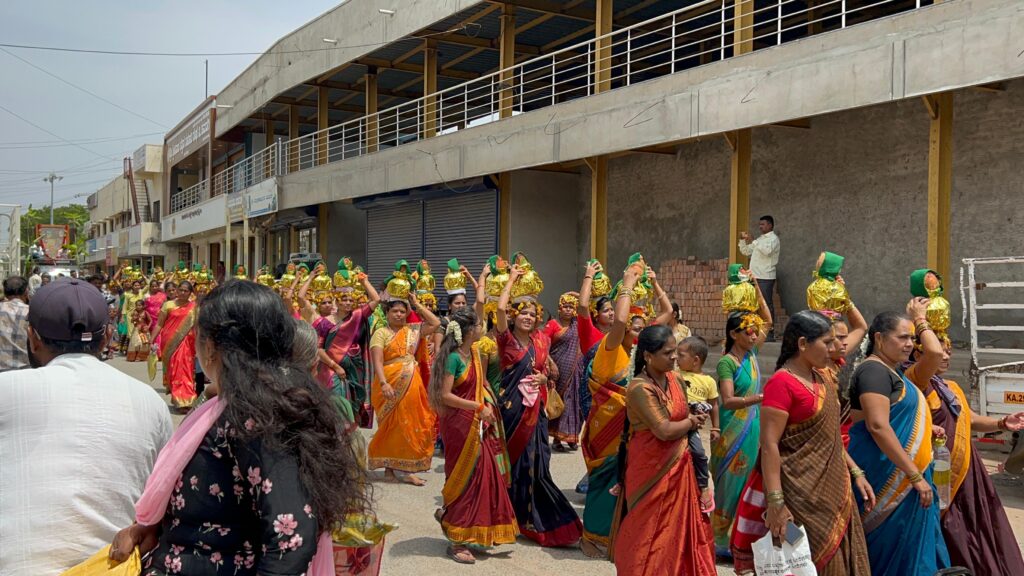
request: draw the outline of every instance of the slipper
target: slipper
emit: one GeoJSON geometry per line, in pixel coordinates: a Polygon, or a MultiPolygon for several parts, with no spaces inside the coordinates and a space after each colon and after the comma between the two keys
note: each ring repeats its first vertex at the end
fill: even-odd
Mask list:
{"type": "Polygon", "coordinates": [[[439,524],[443,524],[443,518],[446,512],[444,508],[439,508],[435,510],[434,517],[439,524]]]}
{"type": "Polygon", "coordinates": [[[471,551],[466,548],[462,548],[456,552],[455,547],[449,546],[446,551],[447,556],[456,562],[462,564],[475,564],[476,560],[471,551]]]}
{"type": "Polygon", "coordinates": [[[700,499],[700,508],[702,513],[709,514],[716,509],[713,493],[709,490],[705,489],[702,493],[700,499]]]}
{"type": "Polygon", "coordinates": [[[572,452],[576,452],[579,448],[578,444],[574,443],[569,443],[568,446],[568,450],[572,452]]]}
{"type": "Polygon", "coordinates": [[[554,444],[553,443],[552,449],[556,452],[562,453],[566,453],[568,451],[566,447],[562,444],[559,442],[554,444]]]}

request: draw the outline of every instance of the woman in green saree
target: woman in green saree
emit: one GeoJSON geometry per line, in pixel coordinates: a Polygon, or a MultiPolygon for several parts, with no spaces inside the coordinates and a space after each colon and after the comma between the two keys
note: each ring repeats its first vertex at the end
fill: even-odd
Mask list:
{"type": "Polygon", "coordinates": [[[759,309],[757,313],[740,311],[734,311],[729,314],[726,325],[725,354],[719,362],[717,369],[720,393],[720,437],[712,446],[710,463],[715,485],[715,508],[712,515],[716,552],[719,556],[730,557],[729,546],[733,523],[743,488],[756,463],[760,440],[760,404],[763,399],[761,375],[757,357],[757,350],[771,326],[772,319],[759,288],[757,294],[759,309]]]}

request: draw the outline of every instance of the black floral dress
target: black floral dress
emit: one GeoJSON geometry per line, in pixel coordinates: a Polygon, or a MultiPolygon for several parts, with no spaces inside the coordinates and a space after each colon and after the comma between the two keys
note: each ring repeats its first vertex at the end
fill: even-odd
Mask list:
{"type": "Polygon", "coordinates": [[[178,574],[193,576],[299,575],[307,572],[317,548],[318,525],[307,491],[301,482],[297,460],[294,456],[268,450],[258,441],[242,443],[229,433],[227,424],[221,422],[208,432],[195,455],[184,470],[173,493],[162,523],[159,544],[144,560],[143,576],[160,576],[178,574]]]}

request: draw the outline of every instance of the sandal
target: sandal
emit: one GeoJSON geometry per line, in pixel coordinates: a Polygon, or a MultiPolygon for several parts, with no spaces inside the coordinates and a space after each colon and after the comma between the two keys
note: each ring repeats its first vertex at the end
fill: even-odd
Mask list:
{"type": "Polygon", "coordinates": [[[709,514],[715,510],[716,506],[714,499],[713,493],[710,488],[705,488],[700,495],[700,508],[702,513],[709,514]]]}
{"type": "Polygon", "coordinates": [[[434,515],[435,520],[440,524],[444,523],[443,522],[443,518],[445,514],[446,510],[443,508],[439,508],[435,510],[434,515]]]}
{"type": "Polygon", "coordinates": [[[552,446],[553,451],[561,453],[565,453],[568,451],[566,447],[560,442],[555,441],[552,446]]]}
{"type": "Polygon", "coordinates": [[[578,450],[579,448],[578,444],[574,443],[569,443],[568,446],[569,451],[574,452],[578,450]]]}
{"type": "Polygon", "coordinates": [[[459,547],[449,546],[446,551],[447,556],[457,563],[464,564],[476,564],[476,558],[467,547],[459,547]]]}

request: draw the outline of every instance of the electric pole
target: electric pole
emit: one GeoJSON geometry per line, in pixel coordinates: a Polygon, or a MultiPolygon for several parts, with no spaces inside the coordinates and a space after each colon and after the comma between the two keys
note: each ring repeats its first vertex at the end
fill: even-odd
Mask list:
{"type": "Polygon", "coordinates": [[[50,224],[53,225],[54,223],[54,181],[60,181],[64,177],[56,175],[53,171],[48,176],[43,178],[43,182],[49,182],[51,190],[50,201],[50,224]]]}

